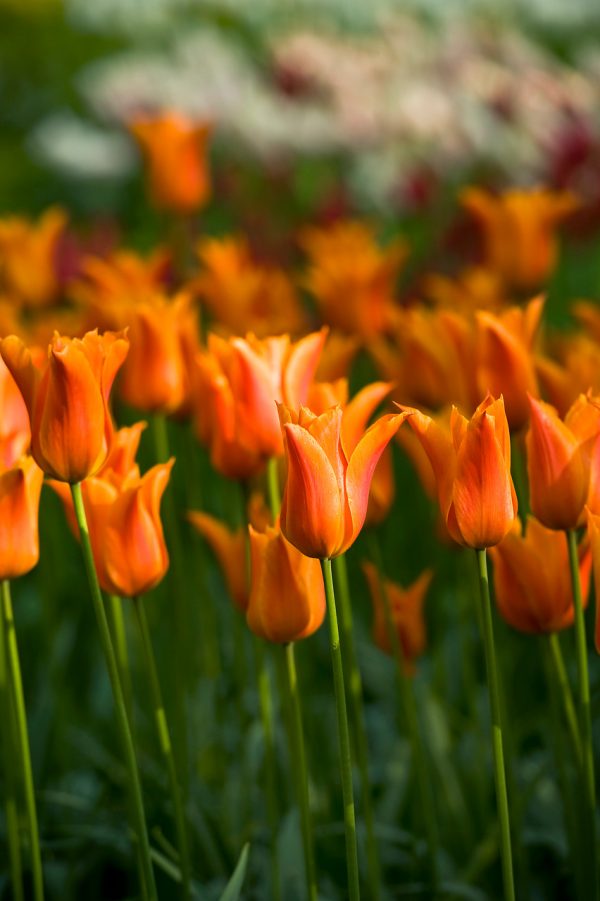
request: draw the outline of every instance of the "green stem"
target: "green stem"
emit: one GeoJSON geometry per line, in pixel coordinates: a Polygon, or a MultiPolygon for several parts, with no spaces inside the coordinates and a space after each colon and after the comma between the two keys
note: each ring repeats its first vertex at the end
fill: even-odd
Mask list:
{"type": "Polygon", "coordinates": [[[438,847],[438,835],[435,802],[432,783],[427,770],[427,757],[421,733],[414,693],[406,671],[404,654],[397,630],[393,620],[389,596],[382,568],[381,552],[373,535],[372,554],[376,567],[386,626],[391,648],[396,664],[396,673],[399,692],[411,749],[411,756],[417,782],[419,797],[423,810],[423,815],[429,852],[432,894],[436,894],[438,879],[437,865],[438,847]]]}
{"type": "Polygon", "coordinates": [[[162,694],[144,605],[137,596],[133,602],[140,633],[154,711],[160,747],[166,764],[177,831],[182,880],[182,896],[188,901],[191,897],[191,873],[189,849],[181,789],[178,779],[169,728],[162,698],[162,694]]]}
{"type": "Polygon", "coordinates": [[[141,785],[128,716],[122,689],[114,650],[94,562],[82,493],[81,482],[71,485],[74,508],[80,534],[84,562],[104,655],[113,694],[117,719],[128,773],[135,820],[135,827],[144,875],[143,896],[150,901],[156,901],[157,897],[142,797],[141,785]]]}
{"type": "Polygon", "coordinates": [[[274,743],[273,704],[270,678],[263,643],[255,637],[254,641],[260,709],[264,738],[265,757],[264,762],[268,817],[271,836],[272,894],[274,901],[278,901],[282,898],[279,859],[277,843],[279,819],[279,807],[277,798],[276,769],[277,764],[274,743]]]}
{"type": "Polygon", "coordinates": [[[113,639],[118,669],[129,719],[132,721],[132,691],[126,630],[121,598],[115,595],[108,595],[108,608],[110,615],[110,623],[113,639]]]}
{"type": "Polygon", "coordinates": [[[297,799],[300,811],[307,889],[309,901],[317,901],[317,887],[309,797],[308,776],[301,708],[296,669],[294,642],[285,645],[285,653],[288,688],[291,712],[291,734],[293,742],[292,755],[292,766],[295,777],[295,784],[297,799]]]}
{"type": "Polygon", "coordinates": [[[44,895],[43,877],[35,796],[25,705],[19,657],[9,581],[5,579],[1,582],[2,605],[2,625],[8,665],[8,682],[10,686],[16,719],[18,748],[20,755],[29,833],[33,886],[33,895],[36,901],[43,901],[44,895]]]}
{"type": "MultiPolygon", "coordinates": [[[[191,633],[187,611],[187,584],[181,538],[180,525],[176,509],[172,483],[165,493],[163,503],[167,540],[171,562],[168,575],[172,588],[173,610],[173,628],[171,634],[172,646],[174,702],[173,706],[174,728],[176,741],[175,745],[179,769],[182,776],[182,790],[185,798],[187,794],[188,782],[188,736],[186,714],[186,687],[190,671],[189,664],[191,657],[191,633]]],[[[170,458],[170,451],[166,417],[156,413],[152,418],[152,428],[157,462],[164,463],[170,458]]]]}
{"type": "Polygon", "coordinates": [[[500,842],[504,889],[505,901],[514,901],[515,897],[509,812],[505,772],[498,673],[496,663],[491,603],[487,567],[487,556],[485,548],[476,550],[479,571],[481,618],[492,726],[492,742],[495,782],[500,830],[500,842]]]}
{"type": "Polygon", "coordinates": [[[371,898],[376,901],[381,897],[381,871],[375,829],[375,822],[368,767],[368,744],[364,713],[362,681],[355,647],[352,609],[346,561],[345,555],[340,555],[333,560],[334,575],[339,603],[339,618],[344,650],[344,660],[346,664],[346,677],[349,688],[350,704],[356,742],[356,752],[361,784],[366,833],[367,868],[368,884],[371,898]]]}
{"type": "Polygon", "coordinates": [[[577,663],[580,698],[580,721],[583,757],[582,756],[584,787],[588,817],[588,832],[590,879],[588,888],[590,899],[598,899],[598,870],[596,854],[596,797],[590,705],[590,694],[585,626],[581,588],[576,534],[574,530],[567,530],[567,537],[571,578],[575,615],[575,630],[577,663]]]}
{"type": "Polygon", "coordinates": [[[325,586],[330,632],[331,654],[336,706],[341,776],[344,811],[348,881],[348,896],[351,901],[357,901],[360,895],[355,814],[350,746],[342,656],[332,575],[331,559],[325,559],[321,561],[325,586]]]}
{"type": "Polygon", "coordinates": [[[548,644],[553,671],[559,690],[565,717],[569,730],[578,765],[581,767],[583,756],[580,731],[574,702],[560,645],[558,634],[553,633],[548,636],[548,644]]]}
{"type": "Polygon", "coordinates": [[[14,708],[11,698],[11,688],[7,665],[7,652],[3,613],[0,618],[0,713],[3,723],[2,740],[5,798],[5,810],[12,892],[15,901],[23,901],[24,897],[17,798],[18,763],[15,759],[15,729],[13,728],[14,708]]]}
{"type": "Polygon", "coordinates": [[[269,458],[267,465],[267,483],[270,509],[274,521],[279,514],[281,506],[281,497],[279,483],[278,458],[274,456],[269,458]]]}

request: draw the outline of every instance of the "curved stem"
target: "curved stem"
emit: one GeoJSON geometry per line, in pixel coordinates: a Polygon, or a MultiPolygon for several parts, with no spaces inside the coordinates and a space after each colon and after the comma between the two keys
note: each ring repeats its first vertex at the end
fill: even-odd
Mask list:
{"type": "Polygon", "coordinates": [[[189,849],[182,798],[171,741],[150,634],[144,606],[140,598],[136,597],[133,602],[140,633],[154,711],[160,748],[166,763],[175,818],[178,840],[182,879],[182,894],[186,901],[191,898],[191,873],[189,849]]]}
{"type": "Polygon", "coordinates": [[[331,654],[336,706],[342,791],[343,796],[348,880],[348,896],[351,901],[357,901],[360,895],[355,813],[349,733],[342,657],[332,574],[331,559],[321,560],[325,586],[330,633],[331,654]]]}
{"type": "Polygon", "coordinates": [[[414,693],[406,672],[403,649],[393,620],[388,590],[382,570],[382,561],[379,547],[373,535],[372,552],[377,572],[387,631],[396,665],[397,682],[411,750],[411,755],[418,788],[419,798],[423,807],[423,814],[430,860],[431,882],[432,894],[436,893],[438,880],[437,865],[438,835],[435,802],[432,783],[427,771],[427,756],[422,739],[414,693]]]}
{"type": "Polygon", "coordinates": [[[3,722],[2,741],[5,795],[5,813],[12,889],[15,901],[23,901],[24,897],[17,795],[18,762],[15,758],[15,740],[14,705],[11,696],[11,685],[8,673],[6,639],[3,612],[0,617],[0,713],[3,722]]]}
{"type": "Polygon", "coordinates": [[[355,648],[352,609],[346,561],[345,555],[340,555],[333,560],[335,583],[339,600],[339,618],[344,647],[346,667],[346,676],[349,687],[350,704],[356,741],[356,753],[361,782],[366,835],[367,867],[369,892],[373,901],[378,901],[381,895],[381,871],[375,829],[374,814],[368,767],[368,744],[364,713],[362,681],[355,648]]]}
{"type": "Polygon", "coordinates": [[[509,813],[504,758],[498,673],[496,663],[491,603],[487,567],[487,556],[485,548],[476,550],[479,571],[482,633],[484,647],[492,725],[492,744],[495,782],[500,830],[500,841],[504,890],[505,901],[514,901],[515,895],[509,813]]]}
{"type": "Polygon", "coordinates": [[[590,899],[598,899],[598,869],[596,849],[596,798],[590,704],[590,694],[585,626],[581,588],[576,534],[574,530],[567,530],[567,537],[571,578],[575,615],[575,634],[580,700],[580,721],[583,758],[582,757],[584,786],[588,816],[588,836],[589,848],[588,852],[590,879],[588,891],[590,899]]]}
{"type": "Polygon", "coordinates": [[[135,815],[135,830],[139,844],[140,857],[144,875],[143,896],[150,901],[156,901],[157,897],[142,797],[141,784],[125,702],[119,677],[118,668],[102,597],[95,568],[82,494],[81,483],[71,485],[74,508],[80,535],[84,562],[101,641],[114,699],[117,721],[128,771],[133,808],[135,815]]]}
{"type": "Polygon", "coordinates": [[[308,898],[312,901],[317,901],[317,889],[308,783],[308,771],[306,757],[300,698],[298,686],[295,658],[295,647],[293,642],[285,645],[285,657],[288,689],[291,709],[292,765],[295,776],[295,785],[298,803],[300,810],[307,890],[308,898]]]}
{"type": "Polygon", "coordinates": [[[44,894],[43,877],[32,767],[21,672],[9,581],[4,579],[1,585],[3,630],[8,663],[9,683],[11,688],[17,728],[17,738],[21,763],[30,842],[30,847],[34,901],[42,901],[44,894]]]}
{"type": "Polygon", "coordinates": [[[564,714],[569,730],[578,765],[582,765],[583,755],[580,731],[576,711],[564,661],[557,632],[548,635],[548,645],[550,652],[550,658],[557,684],[559,688],[564,714]]]}

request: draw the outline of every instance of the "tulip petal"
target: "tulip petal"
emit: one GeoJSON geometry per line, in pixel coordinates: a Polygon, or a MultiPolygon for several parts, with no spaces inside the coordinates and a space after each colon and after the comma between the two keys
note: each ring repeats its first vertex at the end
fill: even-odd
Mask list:
{"type": "Polygon", "coordinates": [[[283,373],[283,400],[285,404],[293,408],[297,408],[307,403],[309,389],[316,372],[329,330],[325,327],[319,331],[308,335],[292,346],[288,360],[283,373]]]}
{"type": "Polygon", "coordinates": [[[456,462],[456,454],[451,436],[448,428],[444,428],[434,419],[413,408],[403,406],[396,404],[401,410],[411,413],[408,422],[421,444],[427,455],[435,476],[439,503],[442,514],[445,520],[452,501],[452,487],[454,479],[456,462]]]}
{"type": "Polygon", "coordinates": [[[355,395],[346,406],[343,413],[341,435],[342,443],[347,459],[349,459],[365,430],[369,420],[382,400],[389,394],[393,387],[393,383],[375,382],[366,386],[355,395]]]}

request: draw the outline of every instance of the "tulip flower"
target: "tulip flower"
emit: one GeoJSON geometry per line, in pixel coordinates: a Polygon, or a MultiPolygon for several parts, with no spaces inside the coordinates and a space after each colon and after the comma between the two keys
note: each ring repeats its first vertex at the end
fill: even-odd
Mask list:
{"type": "Polygon", "coordinates": [[[279,408],[288,465],[288,470],[281,512],[281,529],[286,538],[307,556],[325,559],[344,553],[358,536],[366,517],[370,485],[374,470],[385,448],[408,414],[383,416],[363,434],[354,447],[346,445],[343,432],[341,407],[335,406],[317,417],[308,409],[300,407],[299,414],[282,404],[279,408]]]}
{"type": "Polygon", "coordinates": [[[533,345],[543,309],[545,298],[539,297],[532,300],[525,308],[511,307],[497,315],[484,311],[477,312],[476,317],[478,330],[477,351],[478,382],[481,392],[503,396],[509,425],[512,430],[518,431],[527,423],[529,416],[528,394],[535,396],[539,393],[533,354],[533,345]]]}
{"type": "Polygon", "coordinates": [[[466,268],[455,278],[451,278],[438,274],[432,274],[425,277],[423,283],[423,290],[425,298],[433,302],[437,306],[457,312],[471,314],[479,310],[487,310],[493,312],[497,312],[505,306],[504,289],[500,277],[486,266],[471,266],[466,268]]]}
{"type": "Polygon", "coordinates": [[[590,490],[591,457],[600,433],[600,405],[593,398],[582,395],[569,410],[563,423],[552,406],[530,397],[531,416],[530,427],[526,439],[531,508],[532,512],[546,528],[567,530],[573,529],[580,523],[590,490]]]}
{"type": "Polygon", "coordinates": [[[326,336],[326,330],[322,330],[292,344],[288,335],[260,340],[251,335],[226,341],[213,334],[209,336],[208,351],[197,356],[199,388],[196,392],[198,407],[197,428],[200,440],[210,445],[212,464],[230,478],[244,478],[257,472],[268,458],[283,453],[283,445],[275,401],[287,403],[295,408],[305,403],[326,336]]]}
{"type": "Polygon", "coordinates": [[[461,197],[463,204],[475,217],[482,227],[485,247],[485,262],[504,279],[507,286],[524,291],[534,290],[544,283],[555,267],[558,252],[555,226],[578,206],[575,198],[567,192],[553,192],[541,189],[508,191],[497,197],[479,188],[468,188],[461,197]]]}
{"type": "Polygon", "coordinates": [[[304,556],[283,536],[278,526],[268,527],[262,533],[249,525],[251,557],[251,585],[246,617],[249,628],[258,636],[274,643],[288,643],[310,636],[320,627],[324,619],[326,607],[325,592],[321,568],[317,560],[304,556]]]}
{"type": "Polygon", "coordinates": [[[205,123],[197,124],[176,113],[166,113],[153,117],[140,118],[130,123],[129,128],[141,149],[146,161],[149,191],[153,204],[159,209],[185,214],[193,212],[206,204],[210,195],[210,183],[207,159],[207,143],[211,128],[205,123]]]}
{"type": "MultiPolygon", "coordinates": [[[[532,517],[528,517],[525,535],[520,534],[520,528],[515,528],[495,547],[490,551],[494,566],[493,575],[496,601],[502,617],[512,626],[522,632],[538,634],[555,632],[570,626],[574,619],[573,597],[570,577],[567,541],[563,533],[548,529],[532,517]]],[[[584,604],[588,598],[591,568],[591,556],[588,544],[580,549],[579,568],[584,604]]]]}
{"type": "Polygon", "coordinates": [[[52,303],[57,300],[60,290],[58,271],[58,245],[65,228],[67,217],[63,211],[57,208],[49,208],[34,225],[27,220],[16,217],[0,219],[0,290],[4,291],[18,303],[35,308],[52,303]]]}
{"type": "Polygon", "coordinates": [[[108,455],[112,441],[113,427],[108,405],[109,394],[116,374],[127,353],[129,340],[122,334],[89,332],[81,339],[71,339],[55,335],[49,348],[47,361],[41,369],[35,367],[32,352],[14,335],[0,341],[0,352],[22,395],[29,414],[32,436],[32,455],[44,472],[62,481],[77,483],[99,470],[108,455]]]}
{"type": "Polygon", "coordinates": [[[2,359],[0,357],[0,408],[2,415],[0,422],[0,464],[9,467],[25,453],[29,448],[31,440],[31,433],[28,413],[22,396],[13,378],[2,359]]]}
{"type": "Polygon", "coordinates": [[[344,221],[324,229],[307,229],[301,239],[301,244],[311,259],[306,279],[307,288],[315,297],[325,321],[340,331],[369,340],[389,329],[394,321],[396,309],[394,303],[395,284],[400,267],[406,256],[406,246],[403,240],[397,240],[384,249],[378,247],[372,230],[360,222],[344,221]]]}
{"type": "Polygon", "coordinates": [[[510,438],[502,396],[496,400],[488,395],[468,421],[456,408],[452,409],[449,429],[430,417],[412,408],[400,407],[410,414],[409,423],[426,451],[436,477],[439,506],[450,536],[458,543],[477,549],[487,548],[499,543],[511,528],[517,514],[517,501],[510,471],[510,438]]]}
{"type": "Polygon", "coordinates": [[[286,272],[278,268],[259,263],[253,259],[247,242],[243,238],[231,237],[220,239],[203,239],[198,245],[198,255],[202,264],[202,271],[192,285],[213,318],[232,334],[243,334],[251,332],[261,338],[284,333],[299,334],[305,329],[305,317],[295,289],[286,272]]]}
{"type": "Polygon", "coordinates": [[[191,371],[199,346],[197,317],[188,295],[182,292],[172,301],[157,295],[150,301],[140,303],[134,306],[128,317],[130,349],[118,383],[119,393],[126,403],[144,412],[185,413],[191,405],[191,371]]]}
{"type": "Polygon", "coordinates": [[[7,580],[15,578],[28,572],[36,565],[39,555],[38,522],[38,509],[43,477],[43,472],[31,457],[25,456],[9,468],[0,471],[0,579],[7,580]]]}
{"type": "MultiPolygon", "coordinates": [[[[423,653],[426,645],[426,631],[423,610],[424,600],[432,578],[432,571],[426,570],[406,589],[391,580],[385,580],[385,587],[389,601],[391,617],[401,646],[403,661],[408,673],[414,672],[414,660],[423,653]]],[[[376,568],[372,563],[364,562],[363,569],[367,582],[374,610],[373,637],[376,644],[386,653],[393,653],[387,625],[380,578],[376,568]]]]}

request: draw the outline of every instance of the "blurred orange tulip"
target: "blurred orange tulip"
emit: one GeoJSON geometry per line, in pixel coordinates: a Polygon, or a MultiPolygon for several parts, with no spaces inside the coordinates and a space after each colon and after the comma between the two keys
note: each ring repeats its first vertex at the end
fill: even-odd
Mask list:
{"type": "Polygon", "coordinates": [[[346,333],[369,340],[388,330],[393,323],[396,309],[394,301],[396,279],[407,252],[405,241],[398,239],[383,250],[377,245],[373,230],[363,223],[356,221],[342,221],[324,229],[312,228],[306,229],[299,242],[310,258],[306,281],[307,288],[315,297],[325,322],[346,333]]]}
{"type": "Polygon", "coordinates": [[[245,613],[248,605],[249,588],[248,583],[247,536],[246,528],[242,527],[235,530],[230,529],[218,519],[202,512],[191,511],[186,515],[192,525],[204,538],[214,553],[224,577],[230,597],[240,612],[245,613]]]}
{"type": "Polygon", "coordinates": [[[279,408],[288,465],[287,477],[281,513],[281,527],[285,537],[308,557],[331,558],[343,553],[352,545],[364,524],[373,472],[385,448],[408,414],[382,416],[359,438],[352,434],[350,445],[346,444],[342,427],[343,415],[341,407],[336,406],[318,416],[302,406],[299,413],[282,404],[279,408]]]}
{"type": "Polygon", "coordinates": [[[275,643],[287,643],[308,637],[320,627],[324,619],[326,607],[325,590],[319,561],[305,556],[284,537],[278,525],[259,531],[249,525],[251,557],[251,587],[246,616],[249,628],[259,637],[275,643]]]}
{"type": "Polygon", "coordinates": [[[497,315],[482,310],[476,314],[478,330],[477,352],[478,380],[480,392],[503,396],[510,430],[519,430],[528,422],[529,414],[528,393],[536,397],[539,393],[533,354],[533,346],[543,309],[545,297],[538,297],[529,302],[525,308],[511,307],[497,315]]]}
{"type": "Polygon", "coordinates": [[[29,448],[31,440],[31,433],[28,412],[22,396],[16,383],[0,356],[0,410],[2,410],[2,416],[0,420],[0,464],[7,467],[12,466],[29,448]]]}
{"type": "Polygon", "coordinates": [[[38,563],[39,553],[38,520],[39,502],[43,479],[43,473],[31,456],[25,456],[9,468],[0,471],[0,579],[13,579],[30,571],[38,563]]]}
{"type": "Polygon", "coordinates": [[[538,289],[551,274],[556,264],[557,250],[556,225],[578,206],[574,196],[565,192],[554,192],[542,189],[507,191],[497,197],[483,189],[474,187],[465,190],[461,196],[461,202],[473,215],[481,225],[485,244],[485,262],[504,279],[507,286],[519,290],[526,291],[538,289]]]}
{"type": "MultiPolygon", "coordinates": [[[[511,530],[504,540],[490,551],[494,566],[493,575],[496,601],[502,617],[514,628],[527,633],[546,633],[558,631],[572,624],[574,617],[573,595],[569,571],[567,540],[564,534],[546,528],[533,517],[528,517],[526,535],[520,535],[520,529],[511,530]]],[[[591,556],[589,545],[580,549],[580,575],[584,605],[588,599],[591,568],[591,556]]]]}
{"type": "Polygon", "coordinates": [[[531,509],[533,513],[542,524],[551,529],[573,529],[580,523],[590,488],[591,457],[600,434],[600,403],[592,398],[581,395],[567,413],[564,422],[560,420],[555,409],[546,403],[530,398],[531,413],[530,426],[526,439],[531,509]]]}
{"type": "Polygon", "coordinates": [[[200,349],[198,324],[196,312],[187,293],[181,292],[171,301],[157,294],[151,301],[137,303],[128,314],[130,349],[118,383],[119,394],[126,403],[144,412],[161,412],[167,414],[186,414],[191,408],[192,374],[195,358],[200,349]]]}
{"type": "Polygon", "coordinates": [[[62,481],[76,483],[98,471],[105,461],[111,446],[113,427],[108,405],[109,394],[116,374],[127,354],[129,343],[124,334],[88,332],[83,339],[71,339],[55,335],[48,351],[48,360],[41,370],[35,366],[32,353],[16,335],[0,341],[0,352],[23,397],[30,417],[33,457],[44,472],[62,481]]]}
{"type": "Polygon", "coordinates": [[[25,219],[16,217],[0,219],[0,288],[12,297],[16,303],[31,307],[37,307],[52,303],[58,299],[60,288],[57,267],[58,243],[65,229],[67,218],[66,214],[60,208],[50,208],[34,224],[25,219]]]}
{"type": "Polygon", "coordinates": [[[478,407],[469,421],[453,407],[448,430],[439,422],[413,408],[399,407],[410,414],[409,423],[425,449],[436,477],[439,506],[450,536],[458,543],[477,549],[490,547],[500,542],[511,528],[517,514],[517,501],[510,471],[510,438],[502,396],[496,400],[488,395],[478,407]]]}
{"type": "Polygon", "coordinates": [[[161,115],[136,119],[129,123],[129,128],[139,145],[146,161],[149,192],[153,203],[157,208],[179,213],[191,213],[205,205],[210,195],[210,181],[207,158],[207,144],[211,129],[208,124],[194,122],[179,114],[167,112],[161,115]]]}
{"type": "MultiPolygon", "coordinates": [[[[426,631],[423,613],[424,600],[432,578],[432,571],[426,569],[407,589],[390,580],[385,579],[385,586],[393,625],[397,633],[402,651],[404,667],[409,675],[414,671],[414,660],[423,653],[426,645],[426,631]]],[[[393,653],[386,619],[384,602],[380,577],[375,566],[369,562],[363,562],[362,566],[367,582],[374,612],[373,637],[376,644],[386,653],[393,653]]]]}
{"type": "Polygon", "coordinates": [[[466,313],[471,314],[478,310],[500,311],[505,305],[504,287],[499,276],[488,268],[483,266],[473,266],[465,269],[455,278],[451,278],[438,274],[432,274],[425,277],[423,284],[423,293],[425,297],[436,305],[462,314],[466,313]]]}
{"type": "Polygon", "coordinates": [[[197,358],[199,384],[196,392],[197,410],[196,424],[200,440],[210,446],[212,466],[230,478],[245,478],[257,472],[268,458],[283,453],[283,445],[275,401],[283,402],[295,408],[305,403],[326,336],[326,330],[321,330],[291,344],[289,336],[272,337],[260,340],[252,335],[227,341],[213,334],[209,335],[208,350],[199,354],[197,358]]]}

